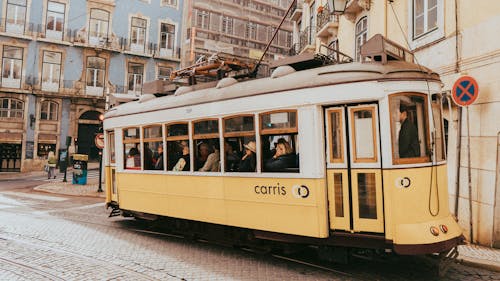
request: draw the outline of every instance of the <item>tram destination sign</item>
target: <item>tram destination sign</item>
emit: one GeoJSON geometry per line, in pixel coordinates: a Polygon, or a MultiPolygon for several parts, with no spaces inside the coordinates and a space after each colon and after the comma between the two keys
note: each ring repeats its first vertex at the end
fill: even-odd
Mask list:
{"type": "Polygon", "coordinates": [[[472,104],[477,98],[479,93],[479,89],[478,85],[476,81],[473,77],[469,76],[461,76],[454,84],[452,90],[452,97],[455,103],[460,106],[467,106],[472,104]]]}

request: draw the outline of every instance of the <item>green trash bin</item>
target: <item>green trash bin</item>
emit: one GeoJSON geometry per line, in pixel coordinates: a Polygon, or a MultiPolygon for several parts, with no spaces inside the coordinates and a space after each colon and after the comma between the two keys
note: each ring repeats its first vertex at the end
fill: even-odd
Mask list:
{"type": "Polygon", "coordinates": [[[86,185],[87,183],[87,173],[88,155],[82,154],[73,154],[73,172],[72,183],[75,184],[86,185]]]}

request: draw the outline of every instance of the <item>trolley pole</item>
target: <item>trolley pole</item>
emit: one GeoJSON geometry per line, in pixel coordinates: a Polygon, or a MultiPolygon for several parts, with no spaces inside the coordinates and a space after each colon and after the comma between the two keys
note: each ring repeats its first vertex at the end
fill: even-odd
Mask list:
{"type": "Polygon", "coordinates": [[[102,149],[100,149],[99,152],[99,181],[98,188],[97,192],[103,192],[102,187],[101,178],[102,180],[102,149]]]}

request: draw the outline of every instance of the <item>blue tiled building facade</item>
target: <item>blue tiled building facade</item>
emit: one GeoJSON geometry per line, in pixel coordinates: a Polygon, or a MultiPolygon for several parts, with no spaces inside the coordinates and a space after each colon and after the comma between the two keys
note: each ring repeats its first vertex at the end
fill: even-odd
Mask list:
{"type": "Polygon", "coordinates": [[[2,11],[0,22],[0,52],[1,56],[0,99],[0,172],[40,170],[49,152],[67,148],[72,152],[88,154],[91,159],[99,157],[94,142],[94,136],[99,126],[99,115],[105,111],[111,93],[120,93],[134,95],[141,95],[143,82],[169,77],[170,70],[179,68],[183,0],[0,0],[2,11]],[[66,146],[67,137],[72,137],[71,146],[66,146]]]}

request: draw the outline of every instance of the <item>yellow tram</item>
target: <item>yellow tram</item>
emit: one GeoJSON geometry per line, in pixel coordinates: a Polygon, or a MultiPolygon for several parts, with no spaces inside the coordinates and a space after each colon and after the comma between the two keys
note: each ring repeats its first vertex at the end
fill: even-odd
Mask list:
{"type": "Polygon", "coordinates": [[[269,77],[242,81],[228,77],[212,83],[179,87],[174,94],[160,97],[149,96],[114,107],[105,114],[104,125],[106,147],[104,157],[108,206],[121,213],[139,218],[168,218],[243,230],[254,239],[291,242],[314,245],[380,249],[410,255],[448,252],[463,240],[462,231],[449,211],[446,161],[441,102],[441,84],[438,74],[410,62],[389,60],[385,63],[373,62],[329,65],[297,71],[289,66],[279,66],[269,77]],[[280,167],[273,165],[284,155],[288,157],[280,167]],[[248,153],[252,159],[248,168],[243,159],[248,153]]]}

